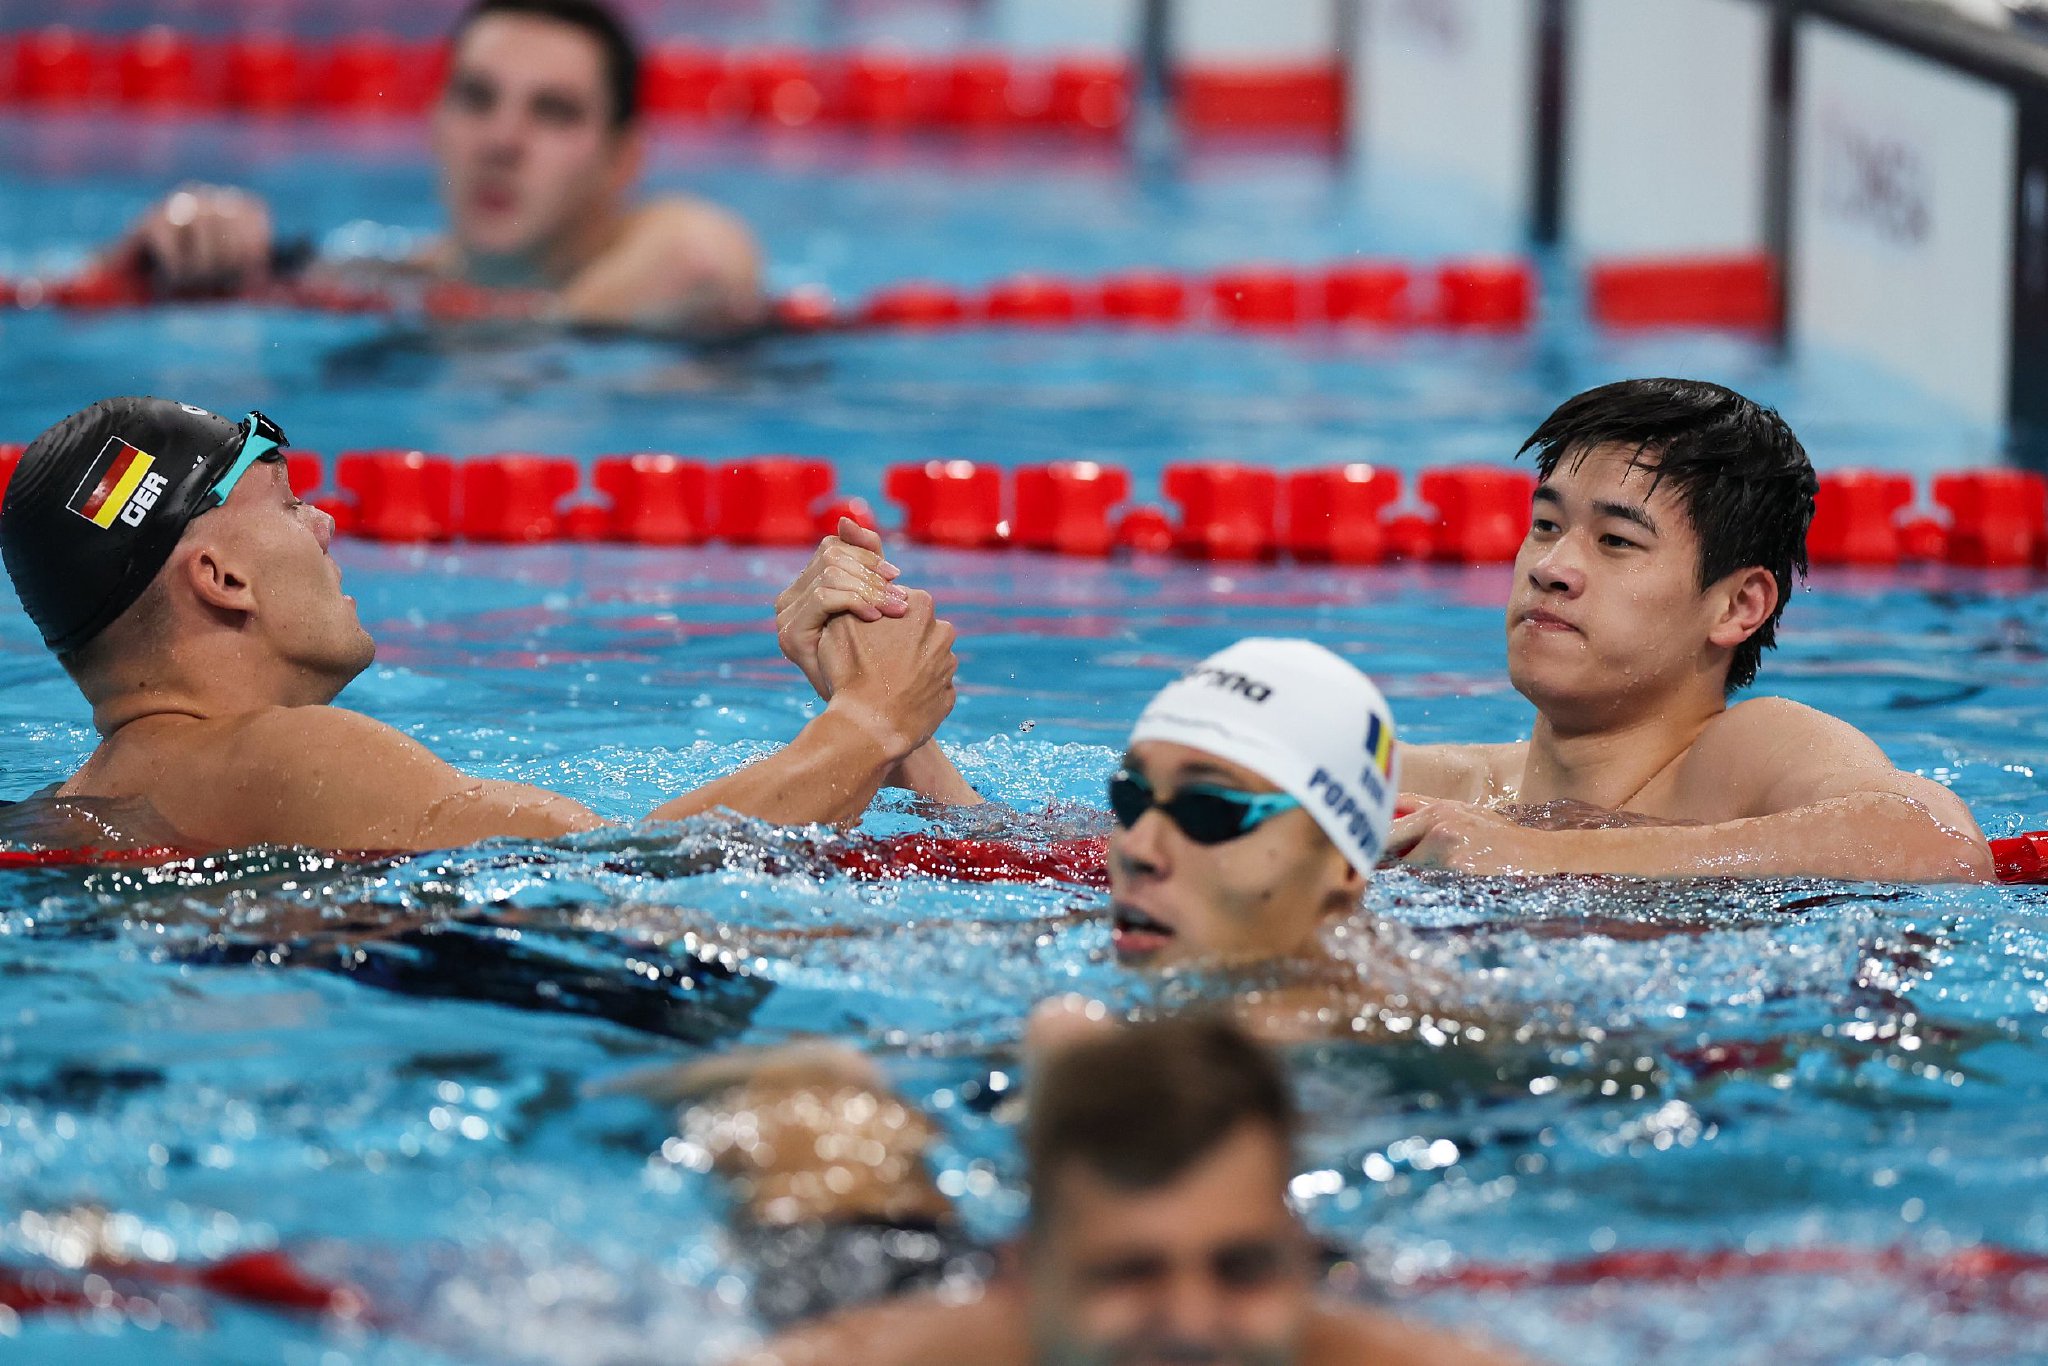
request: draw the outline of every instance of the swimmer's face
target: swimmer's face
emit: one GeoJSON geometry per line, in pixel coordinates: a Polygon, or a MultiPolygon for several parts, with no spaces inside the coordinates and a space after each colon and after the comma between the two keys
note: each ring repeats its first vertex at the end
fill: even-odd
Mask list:
{"type": "Polygon", "coordinates": [[[1677,493],[1655,481],[1654,455],[1636,464],[1632,447],[1606,446],[1563,460],[1536,493],[1530,530],[1518,554],[1507,622],[1509,676],[1517,689],[1545,714],[1592,726],[1623,723],[1682,689],[1701,688],[1721,697],[1732,650],[1768,616],[1755,611],[1754,574],[1743,570],[1703,589],[1700,582],[1701,545],[1677,493]]]}
{"type": "MultiPolygon", "coordinates": [[[[1111,835],[1108,858],[1115,948],[1120,960],[1134,966],[1165,966],[1193,960],[1236,961],[1287,956],[1309,950],[1324,919],[1358,907],[1364,880],[1303,809],[1282,811],[1237,838],[1206,846],[1189,838],[1156,807],[1111,835]]],[[[1125,767],[1148,780],[1159,802],[1169,801],[1184,785],[1196,783],[1238,791],[1270,794],[1276,786],[1244,768],[1190,747],[1164,741],[1142,741],[1130,747],[1125,767]]]]}
{"type": "Polygon", "coordinates": [[[441,168],[443,193],[456,244],[471,257],[514,259],[533,269],[574,268],[579,229],[606,221],[638,175],[640,146],[636,132],[613,128],[602,50],[594,37],[574,27],[539,16],[499,13],[479,17],[463,32],[434,121],[434,149],[441,168]]]}
{"type": "Polygon", "coordinates": [[[180,543],[181,556],[202,553],[212,557],[187,570],[217,577],[236,603],[246,604],[246,630],[253,644],[305,682],[305,693],[293,701],[328,701],[374,660],[374,642],[358,620],[355,601],[342,593],[340,567],[327,551],[334,531],[334,518],[298,498],[290,488],[286,465],[280,460],[259,460],[236,485],[225,504],[194,519],[180,543]]]}
{"type": "Polygon", "coordinates": [[[1305,1237],[1284,1202],[1290,1172],[1286,1147],[1270,1127],[1247,1121],[1163,1188],[1133,1191],[1115,1185],[1078,1159],[1060,1166],[1034,1197],[1042,1203],[1027,1248],[1031,1318],[1039,1360],[1082,1366],[1147,1366],[1152,1363],[1214,1363],[1218,1366],[1265,1366],[1294,1361],[1313,1306],[1313,1265],[1305,1237]]]}

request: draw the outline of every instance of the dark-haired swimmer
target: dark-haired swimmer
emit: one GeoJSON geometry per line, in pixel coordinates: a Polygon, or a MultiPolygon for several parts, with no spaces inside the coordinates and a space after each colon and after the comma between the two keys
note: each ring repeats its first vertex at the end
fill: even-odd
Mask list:
{"type": "MultiPolygon", "coordinates": [[[[333,519],[293,495],[280,452],[285,434],[259,413],[239,423],[160,398],[102,400],[43,433],[24,452],[0,508],[0,553],[25,610],[91,705],[101,743],[82,768],[52,794],[59,798],[148,803],[188,847],[215,848],[271,843],[344,850],[406,850],[457,846],[493,836],[549,838],[606,824],[579,801],[539,788],[466,776],[393,727],[330,703],[372,660],[375,648],[328,552],[333,519]]],[[[781,751],[657,807],[648,818],[671,821],[719,807],[781,823],[850,822],[932,733],[954,704],[952,632],[925,595],[886,583],[835,596],[829,584],[799,598],[783,629],[810,640],[836,684],[828,705],[781,751]]]]}
{"type": "Polygon", "coordinates": [[[1993,875],[1988,845],[1963,802],[1937,782],[1899,771],[1870,739],[1843,721],[1781,698],[1729,699],[1752,681],[1782,617],[1795,572],[1803,575],[1817,480],[1802,446],[1778,414],[1716,384],[1653,378],[1605,385],[1567,400],[1529,437],[1540,475],[1529,532],[1517,558],[1506,620],[1509,679],[1537,711],[1530,739],[1510,744],[1409,746],[1401,753],[1405,789],[1421,807],[1395,824],[1389,850],[1411,863],[1480,872],[1743,876],[1794,875],[1905,881],[1984,881],[1993,875]],[[1600,828],[1533,829],[1500,807],[1586,809],[1600,828]]]}
{"type": "MultiPolygon", "coordinates": [[[[745,225],[705,201],[671,195],[637,205],[631,201],[646,155],[638,101],[640,62],[635,46],[618,17],[598,0],[475,0],[452,29],[450,70],[433,117],[432,144],[450,230],[413,263],[435,277],[544,293],[546,314],[570,323],[717,333],[755,326],[764,317],[758,249],[745,225]]],[[[113,250],[113,265],[154,274],[159,287],[175,295],[232,292],[268,284],[275,250],[270,210],[260,197],[239,189],[187,185],[151,208],[113,250]]]]}
{"type": "MultiPolygon", "coordinates": [[[[1144,1363],[1214,1363],[1218,1366],[1471,1366],[1512,1361],[1510,1354],[1322,1293],[1316,1248],[1288,1204],[1297,1122],[1287,1080],[1277,1060],[1234,1025],[1197,1018],[1173,1018],[1066,1039],[1035,1058],[1024,1140],[1030,1207],[1025,1231],[984,1286],[959,1257],[930,1259],[925,1289],[797,1327],[746,1359],[749,1366],[1007,1366],[1140,1366],[1144,1363]]],[[[688,1130],[756,1212],[773,1210],[779,1198],[810,1219],[832,1219],[868,1252],[866,1279],[881,1281],[888,1228],[943,1230],[944,1203],[922,1168],[931,1122],[887,1092],[858,1055],[814,1056],[762,1070],[718,1105],[692,1113],[688,1130]]],[[[776,1280],[826,1270],[802,1254],[829,1245],[813,1223],[779,1245],[799,1258],[774,1270],[776,1280]]],[[[914,1266],[894,1270],[918,1289],[914,1266]]]]}

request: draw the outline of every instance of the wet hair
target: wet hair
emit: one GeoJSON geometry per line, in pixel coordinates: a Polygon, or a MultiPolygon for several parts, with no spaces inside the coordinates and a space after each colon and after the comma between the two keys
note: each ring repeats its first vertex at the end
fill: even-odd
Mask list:
{"type": "Polygon", "coordinates": [[[1297,1114],[1280,1062],[1236,1025],[1218,1018],[1189,1016],[1132,1025],[1058,1050],[1034,1078],[1024,1136],[1033,1228],[1045,1224],[1057,1173],[1078,1163],[1120,1189],[1145,1192],[1172,1183],[1246,1123],[1268,1127],[1292,1154],[1297,1114]]]}
{"type": "Polygon", "coordinates": [[[1599,446],[1633,448],[1637,462],[1656,471],[1656,482],[1670,482],[1699,539],[1701,590],[1740,569],[1760,565],[1775,577],[1779,599],[1769,618],[1734,651],[1724,689],[1730,694],[1754,681],[1764,649],[1771,648],[1797,573],[1803,579],[1808,569],[1806,537],[1813,515],[1817,478],[1803,446],[1778,413],[1718,384],[1684,379],[1654,378],[1622,381],[1589,390],[1563,402],[1522,445],[1521,454],[1535,449],[1538,472],[1546,481],[1564,460],[1577,461],[1599,446]]]}
{"type": "Polygon", "coordinates": [[[453,26],[449,39],[451,49],[458,46],[472,25],[486,16],[501,14],[537,17],[572,27],[590,36],[599,46],[607,89],[611,99],[610,124],[615,132],[635,123],[639,113],[640,58],[637,44],[621,18],[598,0],[475,0],[453,26]]]}

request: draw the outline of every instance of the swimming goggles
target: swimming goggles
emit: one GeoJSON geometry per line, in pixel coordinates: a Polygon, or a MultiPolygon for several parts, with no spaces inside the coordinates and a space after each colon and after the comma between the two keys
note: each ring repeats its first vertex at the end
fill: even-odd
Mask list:
{"type": "Polygon", "coordinates": [[[1108,789],[1109,806],[1119,826],[1132,828],[1147,810],[1158,809],[1192,842],[1206,846],[1240,838],[1277,814],[1299,807],[1299,800],[1285,793],[1254,793],[1199,783],[1182,785],[1171,799],[1161,803],[1148,779],[1126,768],[1111,776],[1108,789]]]}
{"type": "Polygon", "coordinates": [[[236,485],[252,466],[260,460],[281,458],[275,453],[290,444],[288,438],[277,424],[259,411],[252,410],[238,428],[240,440],[236,456],[217,481],[196,500],[193,516],[224,504],[236,485]]]}

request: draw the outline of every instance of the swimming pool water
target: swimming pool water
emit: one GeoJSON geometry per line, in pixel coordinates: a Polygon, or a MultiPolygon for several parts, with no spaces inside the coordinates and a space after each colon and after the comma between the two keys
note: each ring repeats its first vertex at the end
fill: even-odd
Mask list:
{"type": "MultiPolygon", "coordinates": [[[[837,838],[703,822],[540,847],[505,844],[360,867],[269,850],[166,876],[51,869],[0,876],[0,1264],[63,1260],[74,1247],[50,1212],[99,1204],[143,1256],[200,1259],[273,1243],[367,1291],[375,1323],[317,1322],[184,1293],[137,1312],[7,1321],[0,1348],[40,1361],[610,1361],[707,1359],[751,1330],[713,1185],[665,1147],[667,1114],[590,1085],[726,1044],[823,1030],[859,1041],[946,1124],[939,1174],[980,1232],[1002,1235],[1020,1209],[1012,1131],[978,1104],[1035,998],[1072,989],[1127,1004],[1216,996],[1231,982],[1142,982],[1116,969],[1080,888],[848,878],[819,851],[837,838]],[[791,936],[818,925],[859,927],[843,940],[791,936]]],[[[1483,1044],[1298,1049],[1312,1133],[1299,1194],[1310,1217],[1400,1302],[1571,1362],[2036,1361],[2048,1297],[2040,1272],[1954,1283],[1942,1259],[1977,1243],[2048,1254],[2048,916],[2035,889],[1461,879],[1394,871],[1370,897],[1500,1025],[1483,1044]],[[1445,1271],[1671,1249],[1897,1253],[1857,1271],[1480,1291],[1432,1279],[1445,1271]]],[[[896,459],[1097,456],[1147,474],[1185,454],[1309,464],[1364,457],[1404,466],[1504,456],[1557,397],[1619,373],[1696,370],[1782,404],[1825,463],[1951,464],[1979,451],[1940,412],[1869,377],[1722,338],[1613,341],[1559,315],[1518,341],[1014,333],[809,339],[711,359],[645,343],[425,335],[385,322],[199,308],[100,318],[0,315],[0,371],[20,435],[113,388],[275,413],[305,447],[416,443],[439,449],[830,454],[858,492],[896,459]]],[[[381,659],[344,697],[475,772],[553,785],[622,820],[789,737],[811,706],[769,636],[767,602],[802,560],[785,552],[345,546],[338,552],[381,659]]],[[[1315,636],[1376,674],[1410,739],[1513,738],[1527,720],[1501,669],[1502,569],[1211,567],[1142,560],[1099,564],[892,549],[961,630],[962,703],[942,735],[981,786],[1029,837],[1101,831],[1101,786],[1141,702],[1178,669],[1247,631],[1315,636]]],[[[915,146],[865,160],[816,141],[676,144],[660,171],[738,202],[764,226],[783,282],[821,281],[846,294],[913,273],[971,282],[1016,270],[1426,250],[1311,158],[1245,166],[915,146]]],[[[1934,571],[1822,575],[1795,599],[1763,686],[1846,716],[1903,765],[1954,785],[1994,835],[2042,825],[2048,723],[2038,580],[1934,571]]],[[[428,175],[398,130],[344,139],[365,165],[334,177],[335,134],[196,126],[131,140],[93,119],[9,127],[29,153],[0,170],[0,272],[68,258],[184,173],[255,177],[312,225],[353,216],[424,227],[428,175]]],[[[65,776],[91,746],[84,708],[11,603],[0,611],[0,796],[65,776]]],[[[870,817],[870,832],[924,827],[899,805],[870,817]]]]}

